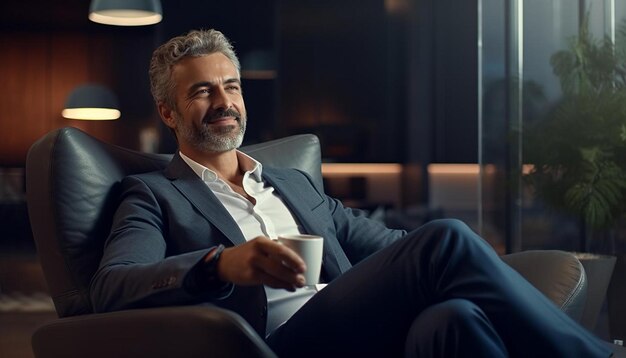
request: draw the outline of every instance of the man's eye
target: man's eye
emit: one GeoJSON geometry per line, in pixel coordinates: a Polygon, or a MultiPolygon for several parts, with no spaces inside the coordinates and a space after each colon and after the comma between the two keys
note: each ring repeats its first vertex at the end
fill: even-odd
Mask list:
{"type": "Polygon", "coordinates": [[[209,89],[202,89],[196,92],[196,96],[205,96],[210,94],[210,93],[209,89]]]}
{"type": "Polygon", "coordinates": [[[240,89],[240,87],[238,86],[229,86],[228,85],[227,90],[232,91],[239,91],[240,89]]]}

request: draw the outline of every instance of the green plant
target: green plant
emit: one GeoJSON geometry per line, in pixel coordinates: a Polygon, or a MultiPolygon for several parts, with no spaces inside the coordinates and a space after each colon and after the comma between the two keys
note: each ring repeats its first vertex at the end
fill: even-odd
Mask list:
{"type": "Polygon", "coordinates": [[[626,46],[626,24],[622,24],[615,46],[609,38],[595,40],[589,32],[588,20],[584,19],[577,36],[571,39],[568,49],[557,52],[551,58],[551,64],[563,90],[563,98],[548,112],[547,117],[528,125],[524,130],[524,155],[526,161],[533,164],[533,169],[523,177],[534,189],[537,196],[543,199],[547,205],[579,217],[590,228],[605,228],[613,226],[626,210],[626,46]]]}

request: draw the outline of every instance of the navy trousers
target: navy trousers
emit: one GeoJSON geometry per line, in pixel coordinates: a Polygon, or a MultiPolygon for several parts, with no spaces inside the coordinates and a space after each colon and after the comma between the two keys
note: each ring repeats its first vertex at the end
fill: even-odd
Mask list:
{"type": "Polygon", "coordinates": [[[402,239],[362,261],[317,294],[285,323],[268,337],[267,342],[280,357],[332,357],[336,356],[395,357],[609,357],[612,353],[606,345],[571,319],[554,304],[499,258],[492,247],[459,220],[436,220],[412,232],[402,239]]]}

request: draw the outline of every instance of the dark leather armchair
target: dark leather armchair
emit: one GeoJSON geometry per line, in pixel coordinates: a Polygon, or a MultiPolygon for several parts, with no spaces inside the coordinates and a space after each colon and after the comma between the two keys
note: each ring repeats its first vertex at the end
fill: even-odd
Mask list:
{"type": "MultiPolygon", "coordinates": [[[[234,312],[211,306],[194,306],[139,309],[94,315],[88,296],[89,283],[98,266],[113,214],[118,202],[120,180],[126,175],[161,169],[169,162],[171,155],[142,153],[104,143],[75,128],[63,128],[49,133],[34,144],[28,154],[26,169],[27,200],[30,218],[40,260],[59,319],[39,328],[32,337],[32,346],[36,357],[179,356],[274,357],[274,353],[245,321],[234,312]]],[[[586,294],[585,270],[574,256],[560,251],[529,251],[505,256],[504,260],[520,272],[566,312],[576,319],[580,318],[586,294]]],[[[266,165],[293,167],[307,171],[322,188],[320,147],[317,137],[310,135],[298,135],[241,148],[266,165]]]]}

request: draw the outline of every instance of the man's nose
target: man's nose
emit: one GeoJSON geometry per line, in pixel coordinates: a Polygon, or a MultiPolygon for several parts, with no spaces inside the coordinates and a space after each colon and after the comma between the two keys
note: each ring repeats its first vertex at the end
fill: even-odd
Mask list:
{"type": "Polygon", "coordinates": [[[212,105],[213,109],[228,109],[232,107],[232,101],[226,92],[223,88],[219,88],[213,92],[212,105]]]}

